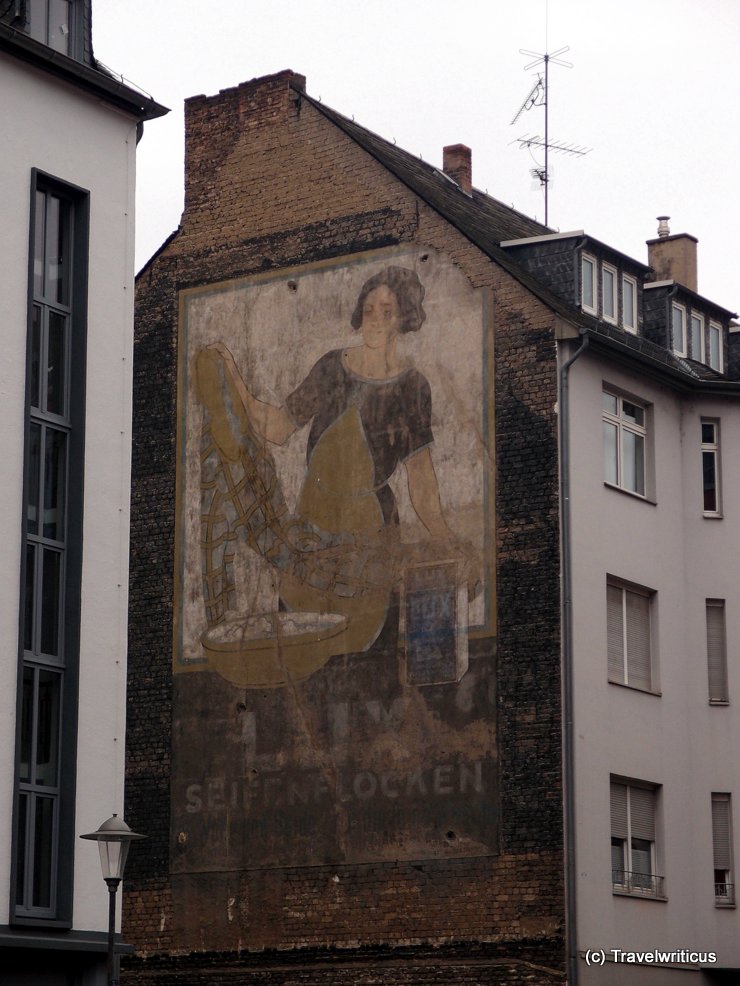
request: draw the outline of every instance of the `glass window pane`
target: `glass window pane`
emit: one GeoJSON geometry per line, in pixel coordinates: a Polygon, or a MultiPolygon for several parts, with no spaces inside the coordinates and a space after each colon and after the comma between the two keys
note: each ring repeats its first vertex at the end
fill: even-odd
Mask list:
{"type": "Polygon", "coordinates": [[[32,742],[33,738],[33,721],[35,673],[33,668],[26,666],[23,670],[21,721],[21,759],[19,775],[19,781],[28,783],[31,779],[32,742]]]}
{"type": "Polygon", "coordinates": [[[603,268],[603,313],[605,317],[614,318],[615,314],[615,279],[613,271],[607,268],[603,268]]]}
{"type": "Polygon", "coordinates": [[[61,676],[55,672],[39,670],[38,699],[35,784],[57,786],[57,777],[59,734],[59,722],[61,695],[61,676]]]}
{"type": "Polygon", "coordinates": [[[694,360],[698,361],[702,361],[703,357],[703,323],[702,319],[695,315],[691,315],[691,355],[694,360]]]}
{"type": "Polygon", "coordinates": [[[64,537],[64,519],[66,476],[66,433],[52,428],[46,428],[44,479],[44,495],[43,536],[50,539],[62,541],[64,537]]]}
{"type": "Polygon", "coordinates": [[[41,615],[41,652],[48,655],[58,655],[59,647],[60,613],[61,599],[61,553],[46,548],[43,552],[41,615]]]}
{"type": "Polygon", "coordinates": [[[635,286],[632,281],[625,279],[623,282],[623,320],[625,327],[633,328],[636,324],[635,319],[635,286]]]}
{"type": "Polygon", "coordinates": [[[41,453],[41,425],[32,422],[30,427],[29,440],[29,465],[28,488],[27,517],[27,531],[31,534],[38,534],[39,520],[40,488],[41,453]]]}
{"type": "Polygon", "coordinates": [[[717,490],[716,467],[716,454],[711,451],[702,451],[703,475],[703,509],[707,512],[717,512],[717,490]]]}
{"type": "Polygon", "coordinates": [[[613,414],[617,415],[617,397],[614,395],[604,391],[602,394],[602,405],[603,409],[613,414]]]}
{"type": "Polygon", "coordinates": [[[26,902],[26,894],[27,876],[26,872],[27,854],[26,850],[28,837],[28,806],[29,798],[27,794],[21,793],[19,800],[18,823],[16,832],[17,846],[17,859],[16,902],[18,906],[24,906],[26,902]]]}
{"type": "Polygon", "coordinates": [[[589,260],[582,258],[582,301],[583,305],[589,308],[594,308],[594,264],[589,260]]]}
{"type": "Polygon", "coordinates": [[[51,895],[52,891],[52,872],[54,800],[48,797],[36,796],[35,801],[33,850],[33,890],[32,907],[50,908],[52,903],[51,895]]]}
{"type": "Polygon", "coordinates": [[[48,44],[48,35],[47,0],[29,0],[27,5],[30,9],[30,27],[29,32],[32,38],[44,44],[48,44]]]}
{"type": "Polygon", "coordinates": [[[721,369],[720,350],[720,331],[716,327],[710,326],[709,334],[710,354],[709,365],[714,369],[719,371],[721,369]]]}
{"type": "Polygon", "coordinates": [[[703,444],[715,444],[715,427],[714,423],[708,422],[701,422],[701,440],[703,444]]]}
{"type": "Polygon", "coordinates": [[[618,481],[618,475],[617,452],[618,447],[617,440],[617,426],[608,422],[603,422],[603,428],[604,450],[604,481],[615,485],[618,481]]]}
{"type": "Polygon", "coordinates": [[[50,193],[47,204],[46,253],[46,297],[53,302],[66,304],[68,299],[68,271],[69,261],[68,252],[69,242],[70,210],[69,203],[50,193]]]}
{"type": "Polygon", "coordinates": [[[623,400],[622,405],[622,417],[627,420],[641,426],[644,424],[644,409],[626,400],[623,400]]]}
{"type": "Polygon", "coordinates": [[[49,17],[48,32],[49,36],[48,43],[50,47],[57,51],[67,54],[69,49],[69,0],[49,0],[49,17]]]}
{"type": "Polygon", "coordinates": [[[644,462],[644,438],[625,429],[622,436],[623,440],[622,451],[623,455],[622,468],[622,486],[634,492],[644,495],[645,489],[644,462]]]}
{"type": "Polygon", "coordinates": [[[24,603],[24,647],[27,652],[34,652],[35,601],[36,563],[37,549],[35,545],[28,543],[26,547],[26,561],[24,603]]]}
{"type": "Polygon", "coordinates": [[[46,409],[51,413],[63,415],[65,410],[66,354],[67,349],[66,342],[67,317],[57,312],[49,311],[48,333],[46,391],[46,409]]]}
{"type": "Polygon", "coordinates": [[[34,239],[34,256],[33,263],[34,285],[34,297],[39,298],[44,296],[45,243],[46,192],[37,189],[35,200],[34,239]]]}
{"type": "Polygon", "coordinates": [[[30,390],[29,399],[32,407],[40,408],[40,377],[41,355],[42,325],[42,308],[34,304],[32,314],[30,369],[30,377],[29,384],[30,390]]]}

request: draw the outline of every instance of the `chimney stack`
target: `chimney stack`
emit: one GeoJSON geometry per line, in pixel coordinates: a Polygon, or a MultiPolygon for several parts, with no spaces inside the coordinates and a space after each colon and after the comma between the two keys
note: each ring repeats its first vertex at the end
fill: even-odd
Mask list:
{"type": "Polygon", "coordinates": [[[671,235],[667,216],[658,216],[658,238],[647,241],[648,251],[648,262],[654,271],[654,280],[672,280],[697,293],[697,239],[687,233],[671,235]]]}
{"type": "Polygon", "coordinates": [[[443,147],[443,171],[458,184],[462,191],[468,195],[472,195],[472,153],[470,148],[462,144],[456,144],[443,147]]]}

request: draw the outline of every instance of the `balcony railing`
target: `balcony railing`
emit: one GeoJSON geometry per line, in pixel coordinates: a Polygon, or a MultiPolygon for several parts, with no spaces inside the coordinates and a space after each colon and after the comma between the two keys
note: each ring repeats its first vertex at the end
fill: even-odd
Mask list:
{"type": "Polygon", "coordinates": [[[659,898],[664,896],[664,877],[653,874],[619,870],[612,870],[612,880],[614,892],[620,893],[659,898]]]}
{"type": "Polygon", "coordinates": [[[715,883],[715,900],[716,904],[731,905],[735,905],[735,891],[734,884],[726,883],[715,883]]]}

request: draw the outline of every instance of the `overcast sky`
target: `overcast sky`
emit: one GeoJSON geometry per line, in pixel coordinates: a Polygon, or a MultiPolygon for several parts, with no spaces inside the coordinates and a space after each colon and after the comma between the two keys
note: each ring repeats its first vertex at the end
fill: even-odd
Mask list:
{"type": "Polygon", "coordinates": [[[137,270],[178,225],[183,203],[183,99],[288,68],[305,75],[310,95],[439,167],[443,145],[461,142],[473,147],[473,184],[526,214],[544,221],[544,195],[529,173],[543,159],[516,144],[516,137],[544,133],[544,110],[531,108],[512,126],[511,121],[538,78],[521,49],[542,53],[570,47],[562,56],[573,68],[550,66],[550,139],[591,149],[583,158],[553,153],[548,224],[561,231],[580,229],[639,260],[646,260],[645,240],[656,236],[658,215],[669,214],[672,233],[687,232],[699,238],[699,293],[736,312],[740,306],[738,263],[740,132],[740,0],[471,0],[218,0],[93,0],[93,43],[97,59],[172,109],[168,117],[147,124],[138,154],[137,270]]]}

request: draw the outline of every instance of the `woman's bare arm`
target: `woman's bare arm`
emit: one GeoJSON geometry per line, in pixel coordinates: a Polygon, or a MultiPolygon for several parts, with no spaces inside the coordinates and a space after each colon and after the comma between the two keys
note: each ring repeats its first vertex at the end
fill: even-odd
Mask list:
{"type": "Polygon", "coordinates": [[[405,461],[410,499],[416,513],[420,520],[432,537],[448,539],[453,536],[444,517],[441,505],[438,483],[429,447],[423,448],[405,461]]]}
{"type": "Polygon", "coordinates": [[[247,388],[230,351],[221,343],[216,343],[212,348],[219,352],[223,360],[226,371],[229,375],[253,427],[263,439],[277,445],[283,445],[296,429],[296,425],[284,407],[275,406],[254,397],[247,388]]]}

